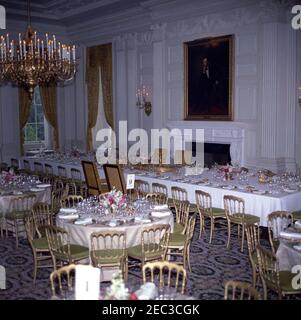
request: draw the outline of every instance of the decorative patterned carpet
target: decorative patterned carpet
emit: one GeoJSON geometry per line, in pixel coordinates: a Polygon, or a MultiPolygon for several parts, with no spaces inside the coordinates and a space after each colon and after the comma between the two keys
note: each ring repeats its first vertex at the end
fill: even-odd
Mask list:
{"type": "MultiPolygon", "coordinates": [[[[197,224],[194,237],[191,248],[191,258],[192,272],[188,272],[187,294],[203,300],[216,300],[223,299],[224,289],[224,283],[228,280],[239,280],[249,282],[252,280],[251,269],[246,246],[243,253],[240,252],[240,246],[234,228],[232,237],[230,249],[226,249],[227,231],[225,226],[217,224],[214,236],[213,242],[209,245],[209,225],[206,226],[206,234],[202,239],[198,240],[199,230],[197,224]]],[[[7,275],[6,290],[0,290],[0,300],[17,299],[49,299],[51,295],[49,277],[51,269],[39,269],[36,285],[33,287],[32,276],[33,268],[32,253],[29,245],[26,239],[22,239],[19,248],[15,249],[15,239],[11,236],[7,238],[0,239],[0,264],[6,268],[7,275]]],[[[129,281],[131,287],[139,286],[142,282],[141,277],[141,272],[139,268],[130,268],[129,281]]],[[[269,299],[276,299],[276,295],[270,292],[269,299]]],[[[262,244],[268,247],[268,240],[262,239],[262,244]]]]}

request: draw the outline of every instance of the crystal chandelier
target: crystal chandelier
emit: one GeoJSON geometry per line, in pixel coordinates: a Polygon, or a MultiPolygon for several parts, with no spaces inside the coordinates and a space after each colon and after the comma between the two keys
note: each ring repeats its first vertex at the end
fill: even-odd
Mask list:
{"type": "Polygon", "coordinates": [[[22,38],[20,33],[17,41],[11,40],[10,42],[9,34],[0,37],[0,83],[5,83],[10,82],[25,89],[28,93],[31,100],[32,98],[35,86],[38,85],[42,86],[51,83],[59,83],[73,79],[76,71],[75,46],[68,46],[56,41],[56,37],[49,38],[47,33],[44,40],[39,39],[36,32],[31,28],[30,5],[30,1],[28,0],[28,24],[26,32],[22,38]]]}

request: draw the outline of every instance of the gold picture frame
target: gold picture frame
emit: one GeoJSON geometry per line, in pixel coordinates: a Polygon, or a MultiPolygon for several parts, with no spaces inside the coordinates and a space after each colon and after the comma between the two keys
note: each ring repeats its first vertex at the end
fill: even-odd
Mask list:
{"type": "Polygon", "coordinates": [[[184,118],[186,120],[233,121],[233,104],[234,72],[234,35],[223,36],[200,39],[184,43],[184,79],[185,87],[184,118]]]}

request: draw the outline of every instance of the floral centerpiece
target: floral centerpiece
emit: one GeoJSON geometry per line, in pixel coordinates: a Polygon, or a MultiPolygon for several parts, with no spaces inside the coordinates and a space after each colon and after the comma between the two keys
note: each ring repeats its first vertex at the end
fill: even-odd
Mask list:
{"type": "Polygon", "coordinates": [[[232,178],[232,173],[234,172],[234,168],[228,164],[224,166],[220,166],[219,168],[219,172],[220,171],[224,178],[224,180],[231,180],[232,178]]]}
{"type": "Polygon", "coordinates": [[[102,203],[105,209],[111,212],[116,212],[116,210],[126,208],[127,205],[126,200],[126,195],[121,192],[122,191],[117,191],[115,187],[113,187],[113,188],[110,192],[103,195],[103,199],[102,203]]]}
{"type": "Polygon", "coordinates": [[[14,169],[12,168],[10,168],[9,172],[2,172],[2,180],[6,183],[8,183],[13,182],[16,178],[16,174],[15,176],[14,169]]]}
{"type": "Polygon", "coordinates": [[[130,293],[124,282],[121,271],[115,272],[112,277],[111,284],[111,285],[106,291],[104,299],[107,300],[136,300],[138,299],[135,293],[130,293]]]}

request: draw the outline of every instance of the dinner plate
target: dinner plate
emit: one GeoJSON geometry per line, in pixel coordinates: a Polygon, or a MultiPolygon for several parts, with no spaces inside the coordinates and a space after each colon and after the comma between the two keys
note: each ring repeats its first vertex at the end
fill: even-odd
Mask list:
{"type": "Polygon", "coordinates": [[[77,213],[77,209],[73,208],[61,208],[60,211],[60,213],[70,213],[68,214],[72,213],[70,214],[74,213],[77,213]]]}
{"type": "Polygon", "coordinates": [[[266,191],[264,190],[253,190],[253,193],[256,194],[261,195],[266,194],[266,191]]]}
{"type": "Polygon", "coordinates": [[[45,191],[41,188],[30,188],[30,191],[35,192],[40,192],[45,191]]]}
{"type": "Polygon", "coordinates": [[[293,193],[298,192],[298,189],[290,189],[284,188],[283,190],[288,193],[293,193]]]}
{"type": "Polygon", "coordinates": [[[51,187],[51,184],[40,184],[35,187],[39,188],[44,188],[51,187]]]}

